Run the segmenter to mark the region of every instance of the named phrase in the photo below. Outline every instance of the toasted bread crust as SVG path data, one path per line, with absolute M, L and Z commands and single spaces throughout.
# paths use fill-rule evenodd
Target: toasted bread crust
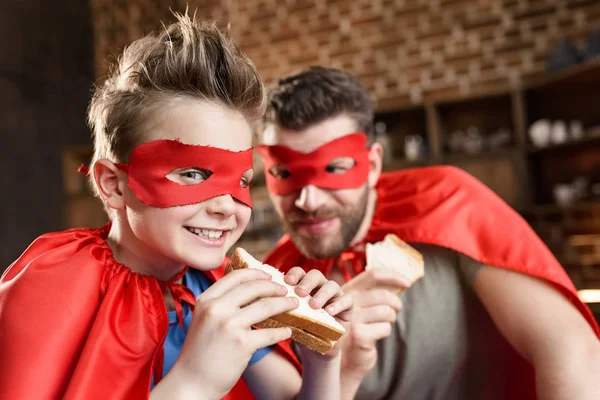
M 331 350 L 335 344 L 335 342 L 330 340 L 321 338 L 300 329 L 286 325 L 272 319 L 269 319 L 256 325 L 258 327 L 264 329 L 269 328 L 290 327 L 292 331 L 292 339 L 297 342 L 306 346 L 313 350 L 323 354 L 325 354 Z

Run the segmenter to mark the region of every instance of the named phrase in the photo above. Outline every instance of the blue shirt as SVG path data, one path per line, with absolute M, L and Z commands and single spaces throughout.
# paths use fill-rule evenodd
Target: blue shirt
M 183 302 L 183 313 L 185 332 L 181 327 L 177 320 L 177 316 L 176 311 L 169 311 L 169 326 L 167 335 L 164 344 L 164 360 L 163 377 L 171 370 L 180 353 L 188 330 L 191 322 L 193 314 L 187 304 Z M 209 288 L 213 282 L 201 271 L 190 268 L 185 275 L 185 284 L 193 293 L 196 297 Z M 249 360 L 249 365 L 256 363 L 269 353 L 273 349 L 269 347 L 257 350 Z

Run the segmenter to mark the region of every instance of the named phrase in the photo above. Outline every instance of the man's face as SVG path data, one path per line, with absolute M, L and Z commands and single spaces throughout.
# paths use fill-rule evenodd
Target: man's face
M 325 258 L 339 255 L 350 244 L 357 234 L 366 215 L 369 191 L 375 184 L 379 175 L 379 168 L 371 168 L 367 182 L 356 188 L 335 190 L 318 187 L 309 184 L 301 189 L 285 195 L 270 194 L 273 204 L 293 242 L 304 255 L 310 258 Z M 301 131 L 293 131 L 270 126 L 266 130 L 264 136 L 264 144 L 285 146 L 302 153 L 310 153 L 325 144 L 357 131 L 357 126 L 351 118 L 345 115 L 339 115 Z M 354 160 L 349 157 L 339 157 L 332 159 L 326 167 L 329 173 L 342 175 L 354 166 Z M 265 173 L 275 175 L 285 173 L 285 168 L 275 165 Z M 379 151 L 372 149 L 369 154 L 370 161 L 375 157 L 382 157 Z

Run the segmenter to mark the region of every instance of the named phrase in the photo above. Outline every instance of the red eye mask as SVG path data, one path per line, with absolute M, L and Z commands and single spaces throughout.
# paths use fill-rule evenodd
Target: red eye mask
M 278 195 L 285 195 L 300 190 L 305 186 L 310 185 L 328 189 L 346 189 L 359 187 L 367 181 L 370 166 L 368 155 L 370 149 L 366 148 L 367 138 L 364 133 L 353 133 L 327 143 L 310 153 L 301 153 L 281 145 L 265 146 L 257 146 L 256 150 L 261 154 L 264 160 L 267 187 L 269 191 Z M 327 165 L 334 160 L 343 157 L 353 158 L 355 165 L 344 174 L 327 172 Z M 275 177 L 269 171 L 272 166 L 281 165 L 287 169 L 289 176 L 282 178 Z
M 236 152 L 208 146 L 191 145 L 172 140 L 155 140 L 140 145 L 134 148 L 131 155 L 129 164 L 116 164 L 119 168 L 128 173 L 128 185 L 139 200 L 150 206 L 160 208 L 198 203 L 219 196 L 229 194 L 234 198 L 250 207 L 252 206 L 249 187 L 242 187 L 240 182 L 244 173 L 252 167 L 252 149 Z M 175 182 L 165 176 L 170 173 L 180 168 L 199 168 L 213 173 L 205 180 L 199 184 L 186 185 Z

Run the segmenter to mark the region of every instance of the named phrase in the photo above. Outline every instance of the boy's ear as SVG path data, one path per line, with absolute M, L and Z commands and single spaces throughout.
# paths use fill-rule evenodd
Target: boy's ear
M 95 162 L 93 166 L 93 177 L 100 196 L 107 206 L 113 209 L 123 209 L 125 206 L 125 199 L 124 192 L 127 185 L 127 175 L 122 171 L 112 162 L 106 159 L 100 159 Z
M 383 154 L 384 149 L 380 143 L 376 142 L 371 145 L 369 151 L 369 155 L 370 169 L 368 177 L 369 187 L 374 188 L 378 181 L 382 172 Z

